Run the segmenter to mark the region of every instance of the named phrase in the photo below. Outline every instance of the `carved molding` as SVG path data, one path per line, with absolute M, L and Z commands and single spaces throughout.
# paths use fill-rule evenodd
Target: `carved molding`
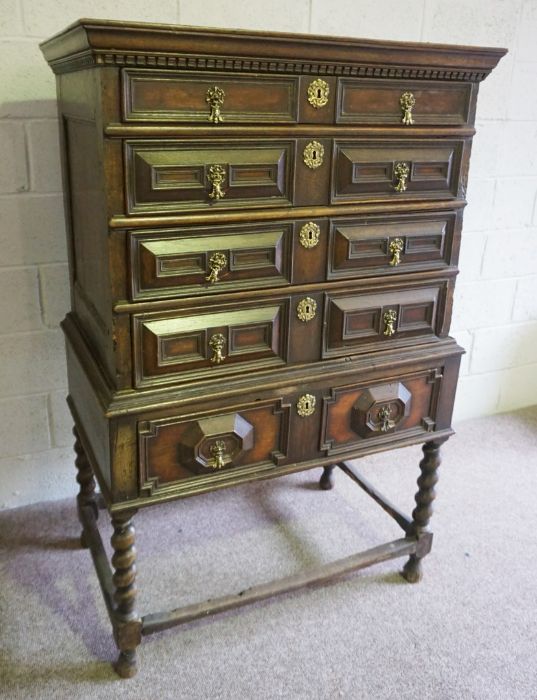
M 259 60 L 247 58 L 231 58 L 227 56 L 209 56 L 139 53 L 133 54 L 125 52 L 102 52 L 88 51 L 51 61 L 50 65 L 56 74 L 83 69 L 94 65 L 117 66 L 158 67 L 202 71 L 215 71 L 257 73 L 273 73 L 381 78 L 391 79 L 442 80 L 480 82 L 486 78 L 489 71 L 477 71 L 440 69 L 436 67 L 410 67 L 383 65 L 349 64 L 333 62 L 316 62 L 273 60 Z

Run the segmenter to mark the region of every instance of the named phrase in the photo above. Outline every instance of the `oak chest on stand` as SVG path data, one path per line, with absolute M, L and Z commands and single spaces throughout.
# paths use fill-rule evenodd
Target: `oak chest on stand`
M 120 652 L 115 670 L 123 677 L 136 672 L 136 649 L 143 635 L 396 557 L 408 557 L 402 573 L 410 583 L 421 579 L 421 561 L 432 545 L 428 528 L 441 443 L 451 435 L 451 416 L 462 349 L 448 336 L 478 86 L 506 51 L 500 49 L 430 45 L 82 20 L 40 45 L 57 78 L 70 260 L 72 307 L 63 324 L 67 342 L 69 405 L 74 418 L 82 543 L 91 551 Z M 376 500 L 404 531 L 400 539 L 316 569 L 197 605 L 140 617 L 136 610 L 134 515 L 139 508 L 252 481 L 322 466 L 321 488 L 330 488 L 336 465 Z M 425 444 L 414 512 L 408 517 L 385 500 L 348 462 L 359 456 L 417 443 Z M 111 513 L 113 556 L 110 569 L 95 522 L 102 506 Z

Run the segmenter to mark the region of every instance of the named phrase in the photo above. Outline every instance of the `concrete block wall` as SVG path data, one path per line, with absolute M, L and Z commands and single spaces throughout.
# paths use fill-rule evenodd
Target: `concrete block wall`
M 57 326 L 68 308 L 66 251 L 59 166 L 54 77 L 39 52 L 38 43 L 80 17 L 89 17 L 357 36 L 368 38 L 506 46 L 511 52 L 481 87 L 470 179 L 453 328 L 457 338 L 467 349 L 457 399 L 457 420 L 537 403 L 537 54 L 537 0 L 408 0 L 404 4 L 394 0 L 232 0 L 161 0 L 156 4 L 138 0 L 0 0 L 0 63 L 2 70 L 0 116 L 0 224 L 1 238 L 0 275 L 0 419 L 0 507 L 11 507 L 41 499 L 54 499 L 75 493 L 71 446 L 71 427 L 64 400 L 66 388 L 63 342 Z

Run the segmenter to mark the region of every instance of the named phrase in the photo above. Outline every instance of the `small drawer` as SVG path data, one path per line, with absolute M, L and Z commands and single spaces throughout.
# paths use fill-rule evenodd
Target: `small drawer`
M 288 222 L 278 224 L 265 224 L 183 229 L 168 231 L 130 232 L 129 236 L 132 276 L 132 299 L 137 300 L 153 298 L 179 297 L 287 285 L 291 283 L 293 224 Z
M 327 279 L 358 278 L 375 275 L 397 274 L 428 269 L 442 268 L 455 263 L 460 230 L 461 216 L 455 212 L 389 216 L 359 216 L 347 219 L 332 219 L 330 226 Z
M 337 112 L 336 121 L 341 124 L 363 124 L 399 126 L 462 126 L 473 123 L 475 106 L 474 88 L 472 83 L 455 83 L 391 81 L 363 79 L 340 78 L 338 82 Z
M 126 122 L 170 122 L 223 125 L 255 123 L 295 123 L 297 119 L 298 77 L 276 77 L 260 75 L 239 76 L 222 73 L 192 73 L 166 70 L 162 71 L 150 69 L 124 69 L 122 75 L 123 117 Z
M 406 439 L 418 438 L 436 429 L 438 403 L 443 377 L 443 368 L 425 369 L 390 380 L 371 384 L 365 383 L 358 383 L 335 387 L 324 401 L 323 426 L 321 436 L 321 450 L 330 455 L 360 450 L 368 451 L 374 448 L 375 444 L 387 445 Z
M 464 189 L 465 183 L 460 176 L 465 172 L 463 165 L 468 159 L 468 144 L 465 140 L 423 139 L 411 142 L 397 140 L 371 142 L 355 139 L 346 141 L 335 140 L 332 176 L 332 203 L 351 203 L 373 198 L 389 198 L 395 200 L 434 198 L 444 199 L 455 197 Z
M 162 495 L 168 492 L 188 494 L 212 489 L 256 475 L 269 475 L 288 461 L 291 406 L 280 399 L 267 399 L 233 406 L 221 411 L 143 421 L 138 424 L 138 437 L 140 458 L 139 487 L 140 493 L 145 496 Z
M 280 141 L 259 140 L 255 141 L 226 141 L 162 141 L 128 140 L 125 144 L 128 213 L 152 212 L 160 213 L 211 208 L 217 210 L 291 205 L 293 201 L 293 177 L 295 144 L 294 140 Z
M 432 341 L 441 334 L 442 322 L 442 312 L 447 294 L 448 282 L 441 281 L 427 286 L 417 286 L 377 292 L 327 293 L 326 297 L 323 348 L 323 357 L 345 356 Z
M 207 307 L 191 308 L 178 312 L 159 314 L 141 314 L 133 316 L 133 327 L 136 387 L 142 387 L 177 382 L 183 383 L 205 376 L 216 378 L 235 373 L 249 372 L 259 369 L 284 365 L 287 360 L 289 299 L 279 299 L 264 302 L 214 306 L 208 312 Z

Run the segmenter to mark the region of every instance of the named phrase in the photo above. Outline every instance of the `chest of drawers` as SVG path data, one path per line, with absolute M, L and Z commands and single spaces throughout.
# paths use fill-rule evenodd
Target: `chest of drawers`
M 478 86 L 505 52 L 501 49 L 440 46 L 81 20 L 41 45 L 57 79 L 73 308 L 63 323 L 67 344 L 70 407 L 75 424 L 82 544 L 90 547 L 120 652 L 116 668 L 121 676 L 133 675 L 141 635 L 396 557 L 409 556 L 402 574 L 413 583 L 421 578 L 421 561 L 432 545 L 428 528 L 441 443 L 452 433 L 450 421 L 462 349 L 448 336 Z M 337 465 L 399 522 L 403 538 L 305 573 L 205 603 L 141 618 L 136 611 L 134 515 L 139 508 L 251 481 L 321 466 L 321 488 L 330 488 Z M 364 480 L 349 460 L 371 453 L 417 443 L 425 444 L 413 516 L 405 516 Z M 95 523 L 100 506 L 109 510 L 114 527 L 112 569 L 107 562 Z

